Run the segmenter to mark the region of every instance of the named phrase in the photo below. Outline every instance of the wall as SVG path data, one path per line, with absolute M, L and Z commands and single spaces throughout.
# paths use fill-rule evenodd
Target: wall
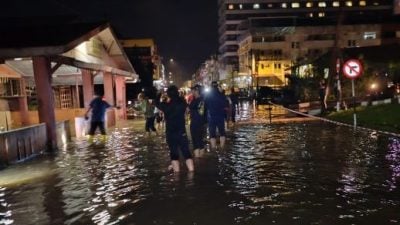
M 68 120 L 69 122 L 69 127 L 71 134 L 71 135 L 75 136 L 75 117 L 83 117 L 87 109 L 81 108 L 77 109 L 56 109 L 55 112 L 56 117 L 56 121 L 63 121 Z M 11 112 L 11 120 L 12 128 L 18 128 L 22 126 L 20 112 Z M 116 122 L 114 109 L 112 109 L 107 111 L 107 122 L 106 126 L 109 127 L 114 126 Z M 29 111 L 29 120 L 31 124 L 38 124 L 39 122 L 38 112 L 36 111 Z

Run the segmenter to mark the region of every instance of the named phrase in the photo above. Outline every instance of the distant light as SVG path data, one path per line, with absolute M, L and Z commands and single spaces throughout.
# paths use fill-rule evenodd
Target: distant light
M 372 83 L 370 87 L 373 91 L 374 90 L 377 88 L 377 84 L 376 83 Z
M 19 61 L 23 60 L 23 58 L 14 58 L 15 61 Z
M 128 101 L 128 105 L 132 104 L 132 101 Z
M 174 63 L 174 59 L 172 57 L 169 61 L 172 63 L 173 61 Z
M 204 91 L 206 92 L 210 92 L 210 88 L 208 87 L 206 87 Z

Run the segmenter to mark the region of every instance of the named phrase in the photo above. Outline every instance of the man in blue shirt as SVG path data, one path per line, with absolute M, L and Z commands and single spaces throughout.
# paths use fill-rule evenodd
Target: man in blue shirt
M 112 106 L 107 103 L 107 102 L 103 100 L 103 94 L 98 94 L 91 102 L 89 105 L 89 109 L 86 111 L 85 116 L 86 120 L 88 118 L 88 114 L 91 110 L 91 121 L 90 126 L 89 135 L 94 135 L 97 128 L 98 127 L 99 127 L 101 134 L 104 135 L 106 134 L 105 129 L 104 123 L 105 119 L 105 113 L 107 109 L 108 108 Z
M 207 119 L 209 128 L 210 140 L 211 147 L 215 149 L 216 147 L 216 130 L 218 129 L 220 140 L 220 147 L 223 148 L 225 144 L 225 116 L 228 105 L 227 101 L 226 96 L 221 93 L 218 89 L 218 84 L 214 81 L 212 85 L 211 91 L 205 96 L 205 104 L 207 111 Z

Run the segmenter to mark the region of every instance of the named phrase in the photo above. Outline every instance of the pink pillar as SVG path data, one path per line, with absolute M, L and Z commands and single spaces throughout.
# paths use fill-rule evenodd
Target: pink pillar
M 56 121 L 55 117 L 54 106 L 54 96 L 51 84 L 52 80 L 51 68 L 51 64 L 49 59 L 43 56 L 34 56 L 33 59 L 33 63 L 34 77 L 36 86 L 38 102 L 39 123 L 46 123 L 47 139 L 47 143 L 48 151 L 51 151 L 57 149 Z
M 83 92 L 84 103 L 84 107 L 88 108 L 90 103 L 94 96 L 94 85 L 93 76 L 89 70 L 81 69 L 82 74 Z
M 21 79 L 21 93 L 23 97 L 21 97 L 18 99 L 19 103 L 19 110 L 20 112 L 22 125 L 25 126 L 30 124 L 29 117 L 28 109 L 28 105 L 26 93 L 26 84 L 24 79 Z
M 111 73 L 109 72 L 103 72 L 103 77 L 104 95 L 105 99 L 110 105 L 114 106 L 114 98 L 113 81 L 113 77 Z M 108 126 L 114 126 L 116 121 L 115 115 L 114 112 L 116 111 L 109 111 L 107 114 L 107 120 Z
M 116 105 L 120 107 L 121 107 L 117 112 L 117 118 L 120 119 L 126 119 L 126 91 L 125 78 L 121 76 L 118 76 L 114 79 L 116 79 L 116 101 L 117 99 Z
M 111 73 L 109 72 L 103 72 L 104 94 L 104 96 L 106 100 L 110 105 L 114 105 L 114 99 L 113 82 L 113 77 Z

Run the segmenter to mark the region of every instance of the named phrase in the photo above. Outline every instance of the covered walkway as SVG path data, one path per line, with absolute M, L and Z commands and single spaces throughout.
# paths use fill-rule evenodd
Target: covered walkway
M 56 121 L 70 120 L 70 126 L 73 131 L 73 120 L 75 116 L 82 116 L 85 109 L 93 98 L 95 84 L 102 84 L 106 100 L 112 105 L 119 105 L 121 109 L 111 111 L 108 116 L 108 125 L 114 125 L 116 120 L 126 119 L 126 91 L 125 82 L 129 80 L 134 82 L 138 80 L 138 76 L 126 56 L 123 49 L 109 24 L 102 22 L 94 22 L 92 23 L 76 23 L 24 25 L 10 24 L 2 28 L 6 31 L 0 38 L 0 60 L 1 66 L 11 72 L 6 75 L 12 74 L 18 78 L 18 93 L 11 96 L 6 95 L 0 96 L 3 107 L 0 111 L 9 111 L 8 115 L 11 120 L 7 121 L 8 129 L 43 123 L 45 127 L 45 146 L 34 146 L 27 144 L 24 148 L 52 151 L 58 147 Z M 3 156 L 7 157 L 9 151 L 20 151 L 20 149 L 10 149 L 11 141 L 7 132 L 0 134 L 0 146 Z M 7 158 L 3 159 L 7 162 L 24 159 Z M 37 107 L 37 112 L 28 109 L 28 105 Z M 19 105 L 15 104 L 14 98 L 19 98 Z M 0 72 L 0 77 L 7 76 Z M 21 139 L 33 137 L 17 137 Z

